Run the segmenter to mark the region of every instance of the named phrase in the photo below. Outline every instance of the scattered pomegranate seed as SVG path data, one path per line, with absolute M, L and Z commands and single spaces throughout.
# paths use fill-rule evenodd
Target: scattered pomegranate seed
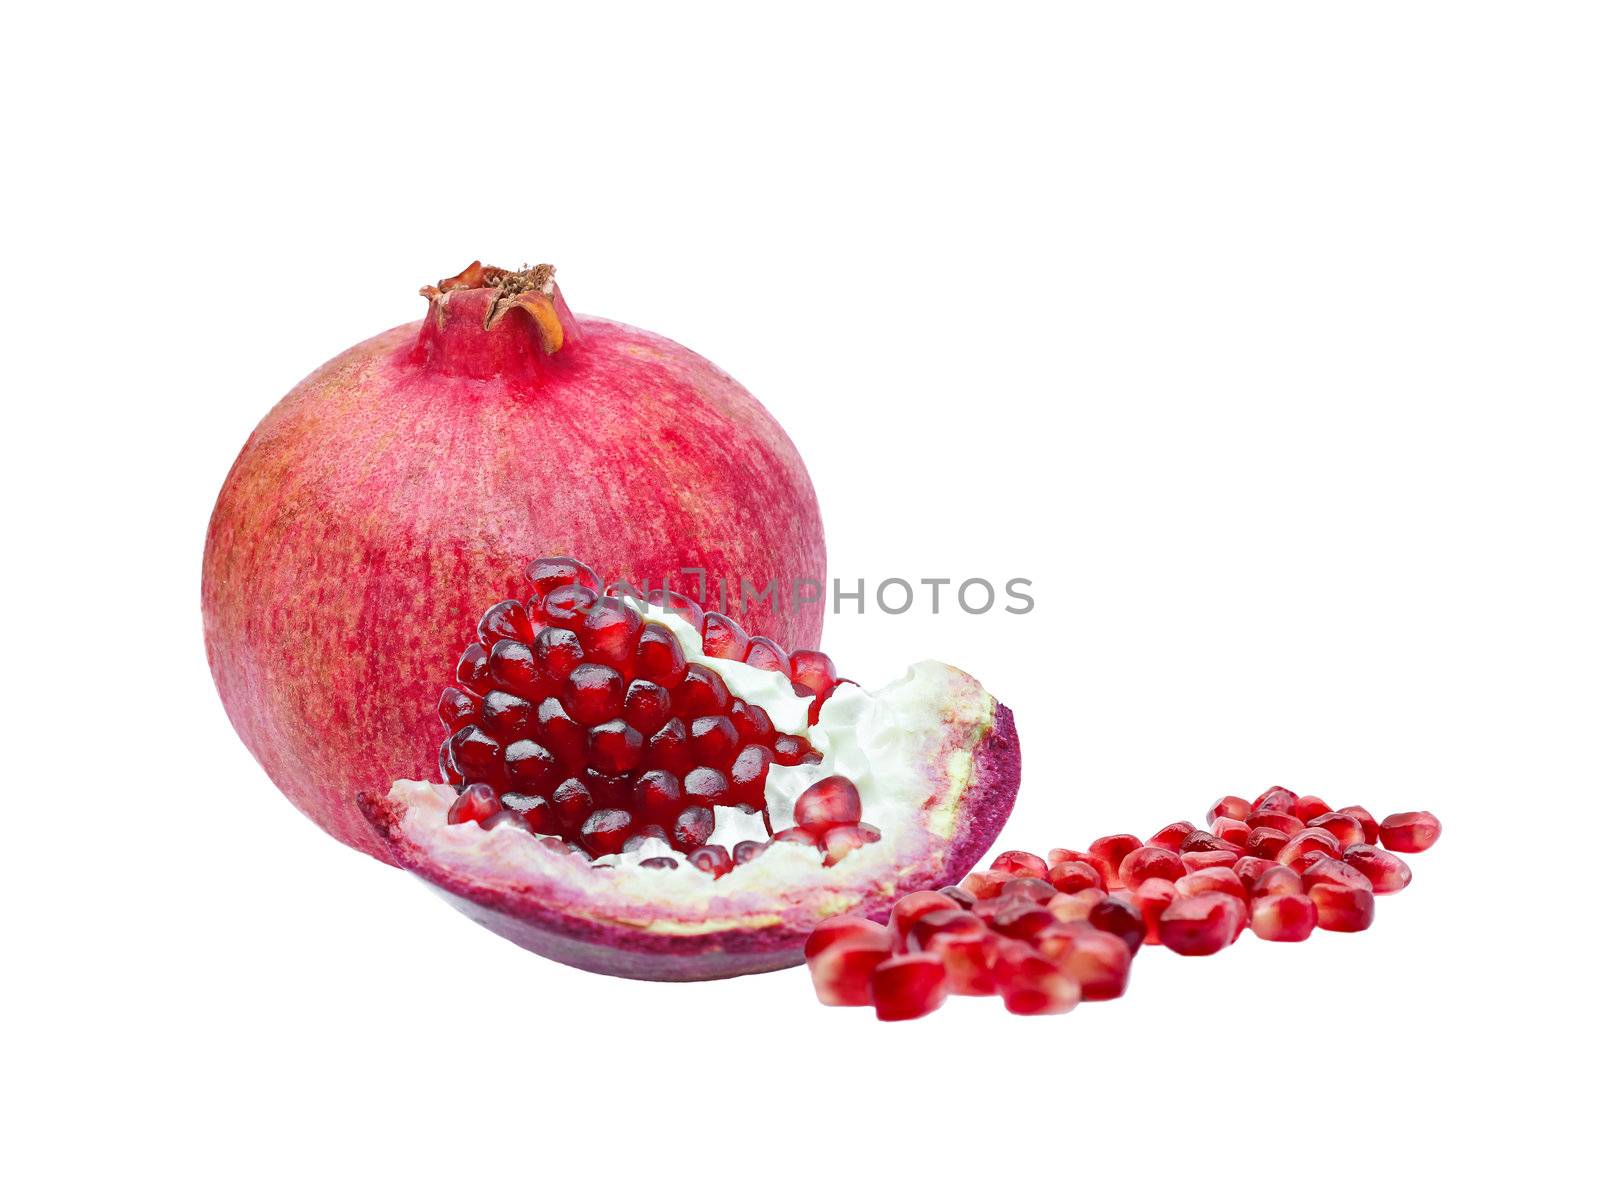
M 1368 879 L 1375 894 L 1388 894 L 1397 892 L 1410 883 L 1411 871 L 1408 865 L 1396 855 L 1371 844 L 1359 843 L 1346 848 L 1343 855 L 1346 863 L 1362 873 Z
M 1320 883 L 1345 886 L 1361 890 L 1372 890 L 1372 883 L 1361 871 L 1333 856 L 1325 855 L 1312 859 L 1300 876 L 1307 887 Z
M 1175 885 L 1165 880 L 1151 879 L 1135 891 L 1133 900 L 1140 910 L 1145 925 L 1144 944 L 1160 944 L 1159 921 L 1161 916 L 1177 896 Z
M 1175 852 L 1179 851 L 1183 840 L 1197 828 L 1187 821 L 1178 821 L 1165 826 L 1149 839 L 1147 845 Z
M 1066 861 L 1049 867 L 1046 874 L 1046 881 L 1057 891 L 1068 894 L 1083 890 L 1103 888 L 1104 880 L 1094 866 L 1086 862 Z
M 1118 876 L 1122 884 L 1129 889 L 1135 889 L 1151 878 L 1156 878 L 1174 881 L 1184 876 L 1186 868 L 1181 857 L 1173 851 L 1153 846 L 1145 846 L 1128 853 L 1119 867 Z
M 1128 943 L 1114 932 L 1097 929 L 1085 931 L 1075 931 L 1062 949 L 1049 958 L 1079 984 L 1081 999 L 1085 1001 L 1112 1000 L 1125 993 L 1131 965 L 1132 952 Z M 1120 907 L 1114 901 L 1108 900 L 1102 906 Z
M 1092 865 L 1100 874 L 1103 881 L 1109 880 L 1114 868 L 1104 856 L 1097 853 L 1060 848 L 1054 848 L 1048 851 L 1047 860 L 1051 866 L 1068 861 L 1081 861 Z
M 989 924 L 999 934 L 1015 939 L 1028 940 L 1057 922 L 1056 917 L 1045 907 L 1029 899 L 1018 899 L 1009 901 L 999 909 Z
M 1231 852 L 1237 856 L 1244 852 L 1242 847 L 1218 837 L 1214 834 L 1203 830 L 1197 830 L 1187 836 L 1180 845 L 1180 853 L 1216 852 L 1220 851 Z
M 972 996 L 988 995 L 995 992 L 994 966 L 1002 938 L 985 928 L 981 933 L 945 931 L 933 935 L 926 950 L 939 956 L 945 967 L 947 984 L 951 993 Z
M 987 925 L 978 917 L 958 907 L 926 912 L 913 922 L 907 932 L 905 947 L 909 950 L 931 950 L 935 937 L 960 934 L 981 936 L 989 930 Z
M 997 988 L 1008 1011 L 1018 1014 L 1031 1015 L 1062 1013 L 1073 1009 L 1080 999 L 1081 991 L 1077 982 L 1063 970 L 1025 944 L 1012 941 L 1002 944 L 997 954 L 993 972 Z
M 1239 859 L 1232 868 L 1243 884 L 1247 892 L 1253 895 L 1255 891 L 1255 884 L 1264 873 L 1278 865 L 1275 860 L 1252 856 L 1247 856 Z
M 976 871 L 969 874 L 960 884 L 961 888 L 978 900 L 997 898 L 1005 884 L 1012 880 L 1012 876 L 1004 872 L 986 871 Z
M 1256 896 L 1295 894 L 1303 893 L 1304 887 L 1300 874 L 1286 866 L 1277 865 L 1268 869 L 1256 878 L 1251 893 Z
M 1001 887 L 1001 896 L 1007 898 L 1021 898 L 1031 902 L 1042 904 L 1046 903 L 1058 893 L 1057 889 L 1046 880 L 1035 878 L 1013 878 Z
M 1365 838 L 1364 829 L 1359 819 L 1346 814 L 1329 812 L 1319 815 L 1306 824 L 1308 828 L 1320 828 L 1328 832 L 1339 842 L 1341 849 L 1363 842 Z
M 820 832 L 836 825 L 854 825 L 862 819 L 862 806 L 859 792 L 853 781 L 843 775 L 833 775 L 820 780 L 807 789 L 796 799 L 794 809 L 794 823 L 800 827 Z
M 1278 829 L 1266 827 L 1258 827 L 1250 831 L 1245 847 L 1248 854 L 1263 859 L 1274 860 L 1291 838 Z
M 948 992 L 945 967 L 939 955 L 931 953 L 906 953 L 880 962 L 873 971 L 871 981 L 871 997 L 878 1018 L 884 1022 L 919 1018 L 939 1008 L 946 999 Z
M 1095 907 L 1108 896 L 1103 890 L 1092 888 L 1071 894 L 1058 894 L 1044 903 L 1045 907 L 1058 922 L 1086 921 Z
M 1362 824 L 1365 844 L 1377 845 L 1380 840 L 1380 827 L 1378 822 L 1370 812 L 1361 806 L 1344 806 L 1337 811 L 1356 817 Z
M 891 945 L 888 929 L 859 916 L 845 915 L 824 920 L 813 929 L 804 946 L 804 956 L 808 962 L 813 960 L 828 948 L 845 939 L 877 940 L 886 952 Z
M 1251 830 L 1250 826 L 1243 822 L 1225 818 L 1219 818 L 1212 824 L 1212 831 L 1213 835 L 1242 849 Z
M 1181 955 L 1192 956 L 1211 955 L 1228 946 L 1236 937 L 1243 915 L 1243 902 L 1231 895 L 1218 892 L 1208 892 L 1175 898 L 1159 918 L 1160 942 Z
M 748 862 L 761 854 L 767 847 L 766 843 L 754 840 L 744 840 L 735 844 L 732 850 L 732 857 L 735 865 L 741 865 Z
M 1375 913 L 1375 898 L 1372 891 L 1346 886 L 1324 883 L 1316 883 L 1308 887 L 1307 892 L 1317 911 L 1317 926 L 1326 930 L 1346 932 L 1362 931 L 1371 926 Z
M 833 866 L 854 851 L 866 845 L 878 842 L 881 838 L 881 832 L 873 826 L 864 824 L 838 825 L 827 830 L 821 837 L 820 846 L 824 853 L 823 866 Z
M 1249 896 L 1242 881 L 1234 870 L 1228 867 L 1215 867 L 1191 872 L 1175 881 L 1174 887 L 1178 895 L 1189 897 L 1212 892 L 1226 893 L 1246 902 Z
M 864 1006 L 873 1004 L 872 983 L 874 973 L 891 955 L 886 943 L 862 936 L 854 936 L 841 939 L 827 947 L 809 962 L 810 974 L 818 1000 L 825 1006 Z
M 1333 811 L 1322 798 L 1314 795 L 1301 795 L 1296 801 L 1292 811 L 1294 816 L 1305 825 L 1312 824 L 1311 818 Z
M 1255 935 L 1261 939 L 1276 942 L 1298 942 L 1309 938 L 1317 924 L 1317 908 L 1308 896 L 1301 894 L 1263 895 L 1255 900 L 1252 906 L 1250 926 Z
M 1286 837 L 1293 836 L 1304 830 L 1307 826 L 1291 812 L 1267 809 L 1254 810 L 1246 819 L 1246 823 L 1252 831 L 1257 828 L 1267 828 L 1283 833 Z
M 1336 857 L 1341 853 L 1339 841 L 1326 831 L 1315 828 L 1308 828 L 1291 838 L 1278 853 L 1278 861 L 1301 873 L 1309 863 L 1324 854 Z
M 1018 877 L 1045 879 L 1048 873 L 1049 865 L 1045 860 L 1033 854 L 1022 851 L 1008 851 L 997 856 L 991 864 L 991 869 Z
M 1424 852 L 1437 841 L 1441 831 L 1441 825 L 1437 817 L 1426 811 L 1394 813 L 1384 819 L 1379 826 L 1379 836 L 1384 847 L 1389 850 L 1404 853 Z
M 888 929 L 893 946 L 900 949 L 907 948 L 910 931 L 917 921 L 930 913 L 949 910 L 959 910 L 959 904 L 947 896 L 937 891 L 918 891 L 903 896 L 893 905 L 888 920 Z
M 976 897 L 958 886 L 945 886 L 939 890 L 964 908 L 970 909 L 976 902 Z
M 1185 852 L 1180 855 L 1180 859 L 1187 872 L 1219 867 L 1224 868 L 1234 866 L 1242 855 L 1231 848 L 1221 850 L 1205 850 Z
M 1219 798 L 1207 812 L 1206 820 L 1208 825 L 1214 823 L 1219 817 L 1243 821 L 1251 809 L 1250 804 L 1241 797 L 1229 795 Z
M 1144 942 L 1146 934 L 1145 920 L 1141 908 L 1129 898 L 1110 896 L 1094 904 L 1088 913 L 1087 920 L 1096 929 L 1110 934 L 1123 941 L 1131 955 L 1136 954 Z M 1086 988 L 1084 997 L 1090 999 Z
M 1135 850 L 1140 849 L 1143 843 L 1133 835 L 1124 833 L 1099 838 L 1090 844 L 1089 852 L 1103 860 L 1110 871 L 1102 874 L 1107 888 L 1122 887 L 1119 870 L 1124 859 Z
M 1280 786 L 1276 786 L 1259 795 L 1250 807 L 1251 811 L 1268 809 L 1292 813 L 1298 799 L 1298 795 Z

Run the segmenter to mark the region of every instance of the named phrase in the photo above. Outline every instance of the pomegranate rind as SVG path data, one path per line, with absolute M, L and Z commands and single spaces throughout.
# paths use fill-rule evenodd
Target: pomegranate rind
M 597 868 L 575 855 L 549 849 L 525 832 L 445 823 L 454 792 L 445 786 L 402 780 L 383 791 L 363 791 L 358 800 L 390 858 L 428 883 L 463 913 L 512 942 L 561 963 L 607 975 L 656 980 L 714 979 L 781 969 L 801 963 L 804 940 L 818 921 L 849 912 L 882 922 L 896 899 L 912 891 L 936 889 L 960 879 L 992 844 L 1012 810 L 1020 779 L 1020 746 L 1012 714 L 971 676 L 948 665 L 924 661 L 900 684 L 913 687 L 897 705 L 907 732 L 918 736 L 911 762 L 917 770 L 922 800 L 908 821 L 828 868 L 813 848 L 780 842 L 717 880 L 696 873 Z

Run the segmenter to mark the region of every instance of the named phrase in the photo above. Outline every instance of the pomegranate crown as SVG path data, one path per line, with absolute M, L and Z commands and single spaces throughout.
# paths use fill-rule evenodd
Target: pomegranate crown
M 504 316 L 519 308 L 529 316 L 539 336 L 544 354 L 553 354 L 562 348 L 566 333 L 556 306 L 559 294 L 554 281 L 555 267 L 548 262 L 514 271 L 483 264 L 476 259 L 458 274 L 422 288 L 418 292 L 430 301 L 442 322 L 445 307 L 453 291 L 495 289 L 495 294 L 488 304 L 483 323 L 484 330 L 493 329 Z

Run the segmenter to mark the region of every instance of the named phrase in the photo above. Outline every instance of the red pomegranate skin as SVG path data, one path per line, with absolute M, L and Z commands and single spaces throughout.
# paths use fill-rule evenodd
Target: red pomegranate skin
M 718 577 L 737 593 L 741 577 L 757 588 L 825 577 L 824 539 L 816 497 L 801 459 L 781 427 L 739 383 L 700 356 L 665 338 L 620 323 L 573 315 L 552 285 L 561 341 L 553 353 L 533 318 L 515 310 L 485 329 L 493 288 L 435 292 L 425 320 L 396 327 L 333 358 L 292 390 L 254 430 L 225 480 L 211 519 L 203 558 L 202 605 L 208 660 L 229 719 L 270 777 L 297 807 L 335 838 L 388 862 L 394 858 L 356 806 L 358 789 L 381 789 L 397 778 L 437 778 L 437 698 L 486 603 L 525 593 L 524 565 L 544 553 L 585 554 L 604 578 L 672 585 L 715 608 Z M 819 645 L 823 604 L 788 609 L 774 602 L 749 605 L 741 612 L 751 633 L 768 635 L 790 650 Z M 705 596 L 682 568 L 703 568 L 710 582 Z

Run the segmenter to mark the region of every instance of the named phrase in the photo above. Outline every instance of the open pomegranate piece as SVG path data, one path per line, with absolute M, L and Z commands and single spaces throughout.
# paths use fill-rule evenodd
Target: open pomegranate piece
M 849 911 L 880 919 L 903 892 L 946 885 L 970 869 L 1008 816 L 1018 787 L 1020 755 L 1011 714 L 966 673 L 927 661 L 875 694 L 839 678 L 827 656 L 809 651 L 790 654 L 768 638 L 747 636 L 736 622 L 673 593 L 607 586 L 584 564 L 563 556 L 531 565 L 532 598 L 496 604 L 486 612 L 438 706 L 447 734 L 438 756 L 442 784 L 403 780 L 362 794 L 361 805 L 395 860 L 439 889 L 465 913 L 525 947 L 581 968 L 643 978 L 700 980 L 799 964 L 805 938 L 820 919 Z

